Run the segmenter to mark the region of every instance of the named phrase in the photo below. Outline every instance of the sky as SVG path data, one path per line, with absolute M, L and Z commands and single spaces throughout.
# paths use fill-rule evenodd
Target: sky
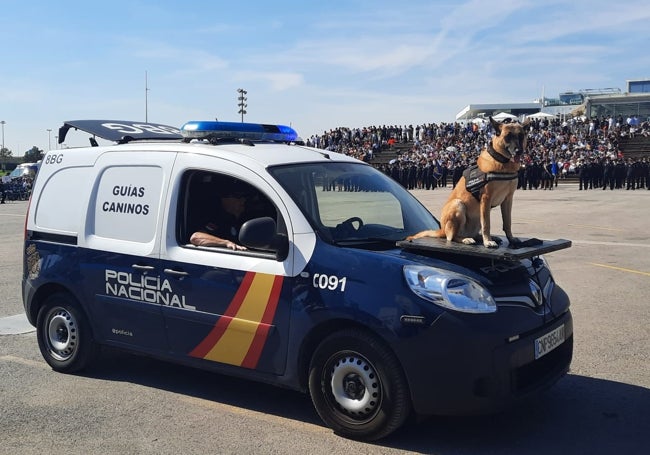
M 66 120 L 97 119 L 145 121 L 179 127 L 189 120 L 240 121 L 237 88 L 247 90 L 247 112 L 243 121 L 291 125 L 305 139 L 333 128 L 454 122 L 457 113 L 469 104 L 530 102 L 543 96 L 556 98 L 560 92 L 604 88 L 626 89 L 626 80 L 650 78 L 650 4 L 645 0 L 606 1 L 598 0 L 446 0 L 250 1 L 192 0 L 28 1 L 1 0 L 0 7 L 0 120 L 4 121 L 4 145 L 20 158 L 28 149 L 88 145 L 87 135 L 71 132 L 63 145 L 57 145 L 58 129 Z

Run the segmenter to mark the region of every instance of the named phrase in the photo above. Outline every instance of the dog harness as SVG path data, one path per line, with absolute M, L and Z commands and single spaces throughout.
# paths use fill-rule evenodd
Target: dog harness
M 465 179 L 466 188 L 478 202 L 480 199 L 480 190 L 490 181 L 500 180 L 503 181 L 518 179 L 518 173 L 485 173 L 478 168 L 478 165 L 472 165 L 463 172 L 463 176 Z

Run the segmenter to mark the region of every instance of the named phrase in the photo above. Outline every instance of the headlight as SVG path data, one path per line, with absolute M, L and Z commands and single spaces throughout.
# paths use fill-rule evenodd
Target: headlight
M 443 270 L 425 266 L 406 265 L 403 270 L 406 280 L 411 290 L 417 295 L 442 307 L 453 310 L 470 313 L 491 313 L 497 310 L 496 303 L 488 290 L 478 283 L 466 276 Z

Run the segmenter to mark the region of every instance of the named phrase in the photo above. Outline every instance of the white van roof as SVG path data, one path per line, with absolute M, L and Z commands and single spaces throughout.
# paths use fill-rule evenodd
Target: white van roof
M 137 153 L 168 151 L 207 154 L 234 161 L 247 160 L 249 166 L 253 163 L 263 167 L 285 164 L 326 160 L 347 161 L 360 161 L 342 154 L 303 146 L 302 141 L 293 128 L 284 125 L 209 121 L 191 121 L 184 124 L 180 129 L 166 125 L 117 120 L 75 120 L 66 122 L 59 130 L 59 143 L 63 142 L 69 129 L 78 129 L 93 135 L 90 141 L 92 147 L 65 150 L 67 155 L 73 150 L 79 150 L 75 154 L 90 154 L 85 159 L 77 155 L 78 160 L 85 162 L 108 150 L 114 152 Z M 94 139 L 94 136 L 114 142 L 118 145 L 100 147 Z

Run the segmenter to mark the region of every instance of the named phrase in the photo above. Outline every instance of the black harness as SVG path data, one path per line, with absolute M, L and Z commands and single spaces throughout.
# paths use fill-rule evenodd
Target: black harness
M 518 179 L 518 173 L 485 173 L 478 168 L 478 165 L 472 165 L 463 172 L 463 176 L 465 180 L 466 189 L 470 192 L 477 201 L 479 201 L 481 189 L 490 181 L 500 180 L 503 181 Z M 493 152 L 497 155 L 503 158 L 503 156 Z

